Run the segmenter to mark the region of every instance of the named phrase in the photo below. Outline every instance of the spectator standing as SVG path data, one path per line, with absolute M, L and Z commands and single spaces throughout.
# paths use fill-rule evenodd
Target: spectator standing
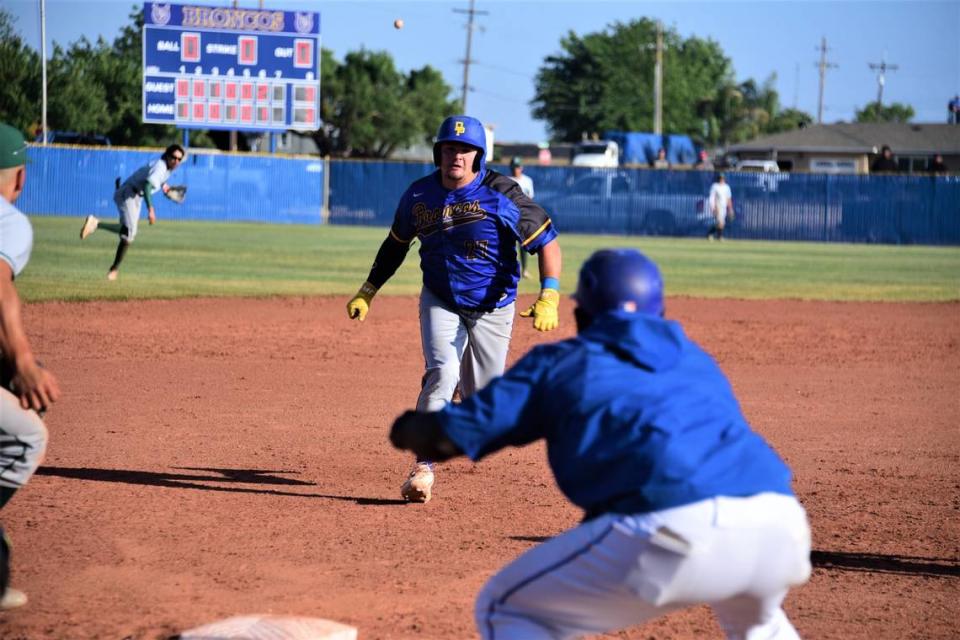
M 957 94 L 948 104 L 948 124 L 960 124 L 960 94 Z
M 695 170 L 708 171 L 713 171 L 715 167 L 713 163 L 710 159 L 708 154 L 706 150 L 701 150 L 698 155 L 698 159 L 694 166 Z
M 873 162 L 870 169 L 872 173 L 897 173 L 899 169 L 896 161 L 893 157 L 891 148 L 887 145 L 883 145 L 880 156 Z
M 656 169 L 667 169 L 671 168 L 671 164 L 667 158 L 667 154 L 664 148 L 660 148 L 656 160 L 652 163 L 652 167 Z
M 928 167 L 928 171 L 932 173 L 947 173 L 947 168 L 943 160 L 942 154 L 938 153 L 932 157 L 929 163 Z

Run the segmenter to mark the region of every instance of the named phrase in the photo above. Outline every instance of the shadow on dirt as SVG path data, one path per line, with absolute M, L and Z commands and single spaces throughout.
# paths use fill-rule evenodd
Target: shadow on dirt
M 51 476 L 71 479 L 198 490 L 327 499 L 354 502 L 359 505 L 407 505 L 405 500 L 345 496 L 232 486 L 217 486 L 227 483 L 237 483 L 261 485 L 316 486 L 315 483 L 277 475 L 297 473 L 280 470 L 255 470 L 208 468 L 174 467 L 184 471 L 208 472 L 206 475 L 147 471 L 44 466 L 35 471 L 37 476 Z
M 859 571 L 937 577 L 960 577 L 960 565 L 954 560 L 933 558 L 863 553 L 822 551 L 814 550 L 811 554 L 811 561 L 814 567 L 829 570 Z

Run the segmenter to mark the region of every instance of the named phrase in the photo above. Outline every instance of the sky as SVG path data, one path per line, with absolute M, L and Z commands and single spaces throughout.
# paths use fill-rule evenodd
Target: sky
M 853 121 L 856 111 L 877 98 L 878 78 L 870 63 L 898 66 L 886 72 L 883 101 L 910 104 L 916 112 L 915 122 L 946 123 L 948 101 L 960 91 L 960 0 L 787 1 L 755 0 L 746 2 L 674 0 L 670 2 L 563 0 L 475 0 L 475 26 L 472 40 L 466 112 L 494 128 L 497 142 L 541 142 L 550 139 L 544 122 L 532 119 L 530 102 L 534 95 L 534 78 L 547 56 L 563 53 L 559 41 L 571 32 L 581 36 L 609 29 L 611 25 L 645 17 L 658 19 L 685 38 L 693 36 L 715 40 L 731 60 L 737 82 L 752 78 L 761 83 L 774 73 L 782 107 L 797 107 L 817 119 L 820 45 L 826 38 L 829 67 L 824 84 L 823 123 Z M 406 72 L 429 65 L 440 71 L 452 89 L 451 98 L 460 96 L 463 82 L 469 0 L 338 0 L 319 2 L 283 0 L 238 0 L 239 7 L 319 12 L 321 16 L 321 44 L 342 61 L 347 53 L 363 49 L 389 52 L 399 70 Z M 129 13 L 137 3 L 127 0 L 46 0 L 48 52 L 55 42 L 65 47 L 83 37 L 112 41 L 129 21 Z M 3 0 L 2 6 L 15 17 L 15 27 L 29 45 L 40 50 L 40 0 Z M 230 6 L 231 0 L 197 0 L 178 4 Z M 402 30 L 392 26 L 397 17 L 405 21 Z

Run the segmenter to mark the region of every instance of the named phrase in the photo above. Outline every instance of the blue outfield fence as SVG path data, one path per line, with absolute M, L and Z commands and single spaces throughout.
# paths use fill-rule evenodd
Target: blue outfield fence
M 736 215 L 724 234 L 733 238 L 769 240 L 903 244 L 960 245 L 960 176 L 885 176 L 728 172 L 726 176 L 734 197 Z M 698 171 L 527 166 L 524 172 L 535 181 L 535 199 L 549 212 L 560 232 L 638 235 L 691 236 L 705 235 L 713 222 L 706 200 L 716 173 Z M 389 226 L 398 200 L 410 182 L 433 171 L 432 165 L 379 162 L 333 162 L 331 168 L 331 223 Z M 504 165 L 489 165 L 498 172 L 509 173 Z
M 188 220 L 252 221 L 278 223 L 321 223 L 324 162 L 320 159 L 211 152 L 190 149 L 185 162 L 175 170 L 168 183 L 188 185 L 187 200 L 181 205 L 176 205 L 159 194 L 155 196 L 158 217 L 162 219 Z M 109 219 L 119 216 L 113 198 L 115 177 L 125 179 L 138 168 L 161 155 L 162 150 L 148 150 L 47 146 L 31 146 L 28 155 L 30 159 L 26 186 L 17 206 L 27 213 L 35 215 L 94 215 Z
M 902 244 L 960 245 L 960 176 L 886 176 L 728 172 L 737 217 L 727 225 L 727 237 L 746 239 Z M 180 207 L 159 197 L 158 216 L 169 219 L 243 221 L 320 224 L 323 220 L 324 173 L 327 169 L 329 223 L 389 227 L 399 198 L 411 182 L 434 171 L 431 163 L 341 160 L 325 162 L 318 158 L 236 154 L 191 150 L 186 161 L 169 182 L 189 185 L 187 201 Z M 537 201 L 549 212 L 560 232 L 679 236 L 705 235 L 712 222 L 706 201 L 715 173 L 696 171 L 527 166 L 524 172 L 534 180 Z M 27 186 L 17 205 L 29 214 L 117 216 L 112 197 L 115 176 L 125 177 L 161 152 L 80 147 L 32 146 Z M 509 173 L 504 165 L 489 165 L 496 170 Z

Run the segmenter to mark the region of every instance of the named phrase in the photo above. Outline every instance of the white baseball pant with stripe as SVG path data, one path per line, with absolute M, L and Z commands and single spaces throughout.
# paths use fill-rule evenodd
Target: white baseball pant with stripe
M 476 603 L 475 618 L 481 637 L 487 640 L 526 640 L 572 638 L 630 627 L 685 607 L 703 604 L 711 606 L 728 638 L 740 640 L 797 640 L 799 636 L 780 606 L 790 587 L 804 583 L 810 577 L 810 531 L 804 509 L 794 497 L 765 492 L 749 498 L 719 497 L 659 512 L 633 515 L 608 514 L 587 522 L 528 551 L 495 575 L 484 587 Z

